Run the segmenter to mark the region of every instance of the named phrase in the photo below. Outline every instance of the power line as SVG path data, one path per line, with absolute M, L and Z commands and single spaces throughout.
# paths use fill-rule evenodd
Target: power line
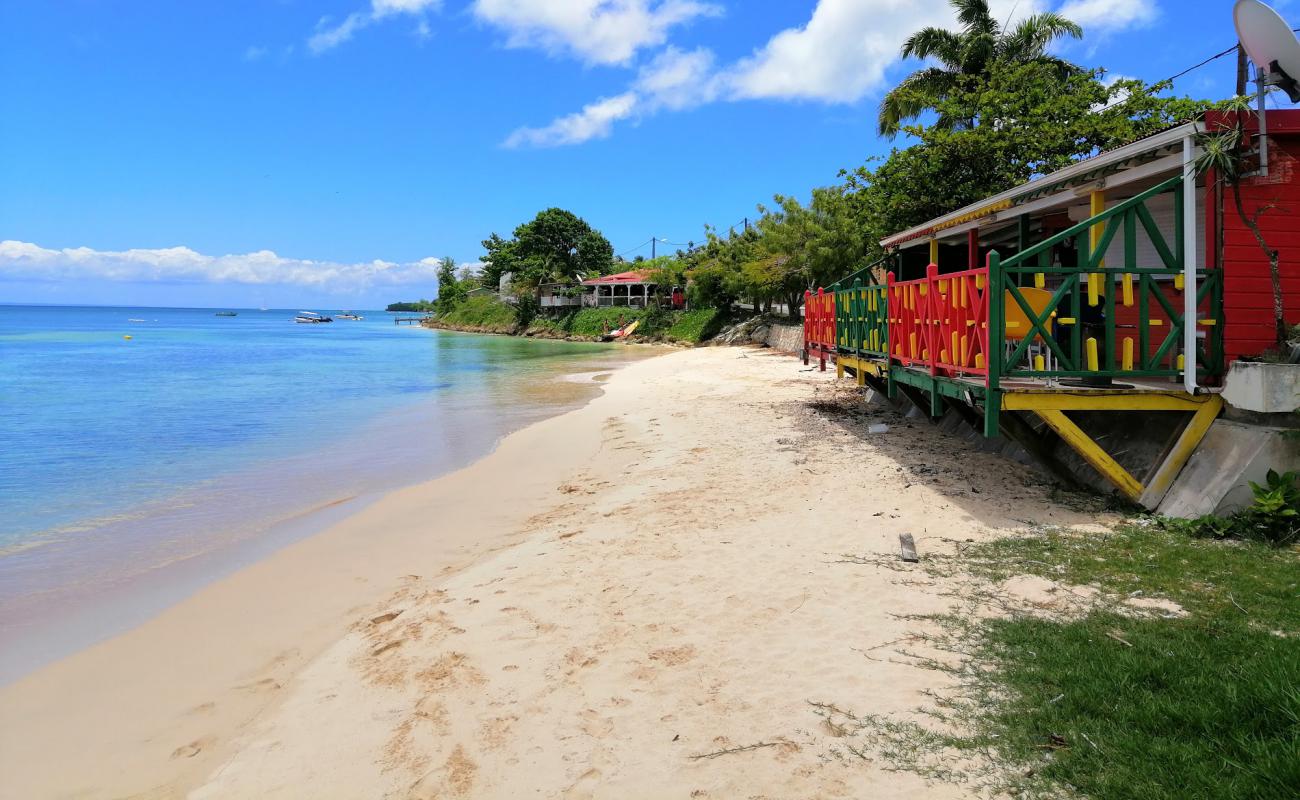
M 1230 47 L 1160 82 L 1160 83 L 1171 82 L 1230 53 L 1236 52 L 1240 46 L 1239 44 Z M 1300 32 L 1300 28 L 1291 29 L 1292 33 Z

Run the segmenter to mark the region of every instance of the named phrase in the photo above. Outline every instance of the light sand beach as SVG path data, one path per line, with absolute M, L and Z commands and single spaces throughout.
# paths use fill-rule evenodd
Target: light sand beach
M 621 368 L 589 405 L 510 435 L 490 456 L 452 475 L 388 495 L 362 512 L 204 589 L 138 628 L 50 666 L 0 690 L 0 795 L 16 798 L 71 797 L 619 797 L 964 797 L 971 788 L 934 783 L 846 753 L 810 703 L 832 703 L 860 714 L 910 713 L 950 679 L 943 673 L 865 654 L 915 631 L 904 615 L 945 611 L 952 601 L 942 580 L 843 558 L 897 553 L 899 532 L 912 532 L 922 552 L 951 551 L 955 543 L 1037 523 L 1078 524 L 1096 519 L 1053 502 L 1037 474 L 886 410 L 888 433 L 866 434 L 870 414 L 832 409 L 831 373 L 809 371 L 792 358 L 761 349 L 706 348 L 674 352 Z

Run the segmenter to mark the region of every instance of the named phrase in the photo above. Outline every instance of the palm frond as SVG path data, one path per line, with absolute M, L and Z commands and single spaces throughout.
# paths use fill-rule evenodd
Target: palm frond
M 956 10 L 958 20 L 968 32 L 985 33 L 995 33 L 1000 29 L 997 21 L 992 17 L 986 0 L 950 0 L 950 4 Z
M 911 35 L 905 42 L 901 50 L 901 57 L 906 58 L 913 57 L 922 59 L 934 57 L 950 67 L 958 68 L 962 60 L 963 42 L 959 35 L 949 30 L 933 27 L 927 27 Z
M 915 118 L 928 108 L 932 108 L 950 94 L 958 81 L 957 73 L 935 67 L 931 67 L 912 73 L 883 98 L 878 117 L 879 130 L 882 136 L 892 138 L 897 134 L 902 123 Z
M 999 55 L 1014 60 L 1031 60 L 1042 56 L 1055 40 L 1068 36 L 1075 39 L 1082 39 L 1083 31 L 1081 26 L 1059 14 L 1052 12 L 1045 12 L 1033 15 L 1023 20 L 1010 32 L 1003 36 L 999 44 Z

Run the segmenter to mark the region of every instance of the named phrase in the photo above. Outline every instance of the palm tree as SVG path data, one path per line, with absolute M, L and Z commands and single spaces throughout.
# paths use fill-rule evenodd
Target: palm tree
M 884 97 L 879 112 L 879 130 L 882 135 L 891 138 L 896 135 L 904 121 L 913 119 L 951 95 L 968 77 L 986 74 L 994 63 L 1001 61 L 1013 63 L 1040 62 L 1056 66 L 1064 77 L 1078 68 L 1046 53 L 1048 46 L 1060 37 L 1082 38 L 1082 27 L 1063 16 L 1050 12 L 1031 15 L 1008 32 L 990 15 L 987 0 L 948 0 L 956 11 L 961 28 L 958 32 L 930 26 L 914 33 L 902 46 L 902 58 L 936 58 L 942 66 L 926 67 L 911 74 Z M 941 115 L 936 125 L 943 128 L 971 127 L 974 119 L 954 119 Z

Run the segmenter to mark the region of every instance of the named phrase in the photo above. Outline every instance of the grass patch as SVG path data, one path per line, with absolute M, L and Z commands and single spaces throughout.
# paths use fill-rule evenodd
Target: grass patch
M 713 308 L 684 311 L 673 311 L 654 308 L 642 309 L 619 307 L 583 308 L 558 316 L 540 316 L 533 319 L 526 332 L 532 335 L 573 336 L 596 338 L 635 320 L 640 321 L 635 336 L 696 344 L 716 334 L 726 320 L 726 313 Z
M 449 325 L 460 326 L 487 331 L 505 333 L 514 332 L 518 325 L 518 315 L 514 307 L 489 296 L 467 297 L 455 306 L 451 311 L 438 317 L 437 321 Z
M 1140 593 L 1169 597 L 1189 613 L 1181 619 L 1140 619 L 1106 610 L 1065 622 L 1022 617 L 989 621 L 974 634 L 976 711 L 963 721 L 970 734 L 953 740 L 954 747 L 992 748 L 1016 775 L 1029 775 L 1018 788 L 1032 796 L 1059 796 L 1068 791 L 1099 799 L 1300 798 L 1300 555 L 1293 549 L 1277 549 L 1253 543 L 1208 541 L 1152 526 L 1133 525 L 1107 535 L 1051 532 L 1038 536 L 1004 539 L 969 548 L 965 555 L 976 574 L 994 580 L 1028 572 L 1071 584 L 1092 584 L 1117 595 Z
M 724 310 L 707 308 L 679 312 L 672 324 L 666 328 L 665 334 L 669 339 L 695 344 L 713 337 L 725 326 L 728 316 Z

